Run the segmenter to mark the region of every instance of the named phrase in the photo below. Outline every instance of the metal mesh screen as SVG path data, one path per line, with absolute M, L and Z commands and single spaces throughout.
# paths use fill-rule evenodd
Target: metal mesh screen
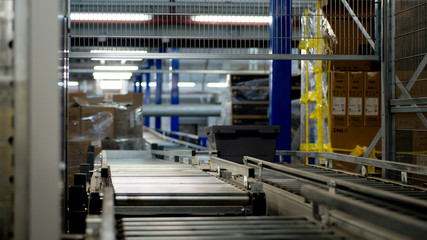
M 394 99 L 407 101 L 396 104 L 399 108 L 400 112 L 395 114 L 395 148 L 397 161 L 427 166 L 427 115 L 423 109 L 423 105 L 427 104 L 426 98 L 427 96 L 427 30 L 427 0 L 421 0 L 410 1 L 404 0 L 397 0 L 394 13 L 395 21 L 394 20 L 395 27 L 394 37 L 395 57 L 394 61 L 395 73 L 394 90 Z M 427 178 L 413 174 L 408 177 L 411 182 L 417 184 L 422 184 L 427 182 Z
M 70 11 L 72 53 L 83 53 L 92 50 L 141 50 L 153 56 L 158 53 L 206 58 L 213 58 L 217 56 L 231 56 L 235 58 L 261 58 L 265 59 L 284 58 L 294 58 L 301 53 L 295 50 L 292 56 L 291 48 L 298 49 L 301 41 L 310 43 L 321 39 L 326 41 L 330 49 L 330 55 L 324 58 L 343 59 L 375 59 L 376 39 L 376 8 L 373 0 L 363 1 L 334 0 L 318 2 L 313 0 L 302 0 L 292 1 L 292 6 L 281 0 L 215 0 L 211 1 L 191 0 L 123 0 L 71 0 Z M 318 21 L 303 21 L 308 9 L 320 6 L 322 16 L 328 21 L 321 27 Z M 328 29 L 328 34 L 311 36 L 304 33 L 304 29 L 311 25 L 316 28 Z M 141 53 L 128 51 L 127 55 Z M 280 49 L 272 53 L 269 49 Z M 274 27 L 270 31 L 270 21 Z

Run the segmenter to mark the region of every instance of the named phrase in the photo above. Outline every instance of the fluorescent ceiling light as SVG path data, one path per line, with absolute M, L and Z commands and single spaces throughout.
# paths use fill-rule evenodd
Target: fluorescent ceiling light
M 133 71 L 138 70 L 138 66 L 94 66 L 94 70 L 101 71 Z
M 120 80 L 102 80 L 100 84 L 101 89 L 106 90 L 118 90 L 122 89 L 122 81 Z
M 207 83 L 207 87 L 216 88 L 224 88 L 228 87 L 228 83 L 224 82 L 209 82 L 211 83 Z
M 243 15 L 239 16 L 239 15 L 235 16 L 229 15 L 197 15 L 191 17 L 191 20 L 197 22 L 202 22 L 223 23 L 270 23 L 271 17 L 269 16 L 255 16 Z
M 153 17 L 154 16 L 146 14 L 130 13 L 88 13 L 90 12 L 82 13 L 75 12 L 70 14 L 70 17 L 71 21 L 104 21 L 125 22 L 133 22 L 150 21 Z
M 131 78 L 132 74 L 131 72 L 94 72 L 93 75 L 94 79 L 108 80 L 109 79 L 119 79 L 128 80 Z
M 149 85 L 149 87 L 156 87 L 157 86 L 156 82 L 150 82 Z M 146 87 L 146 83 L 142 83 L 142 87 L 145 88 Z M 140 85 L 140 83 L 138 82 L 136 82 L 136 86 L 139 87 Z
M 195 87 L 196 83 L 195 85 L 195 82 L 178 82 L 178 87 Z
M 92 61 L 119 61 L 123 62 L 128 61 L 142 61 L 143 59 L 137 56 L 133 57 L 127 56 L 125 56 L 122 58 L 115 56 L 110 57 L 106 56 L 107 57 L 99 57 L 91 58 Z M 128 54 L 126 53 L 135 54 L 142 54 L 147 53 L 147 50 L 107 50 L 102 49 L 98 50 L 91 50 L 90 53 L 94 53 L 117 54 Z
M 91 58 L 92 61 L 141 61 L 144 59 L 140 58 L 130 58 L 126 57 L 128 58 Z
M 79 85 L 79 82 L 75 81 L 69 81 L 68 84 L 69 87 L 75 87 Z

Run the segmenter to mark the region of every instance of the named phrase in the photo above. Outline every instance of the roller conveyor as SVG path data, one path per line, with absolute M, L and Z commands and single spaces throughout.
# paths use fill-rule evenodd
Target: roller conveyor
M 408 186 L 403 186 L 398 184 L 360 177 L 355 175 L 346 174 L 320 167 L 288 164 L 284 165 L 268 163 L 264 161 L 252 158 L 249 165 L 257 167 L 256 177 L 265 182 L 276 187 L 301 196 L 313 202 L 313 212 L 320 220 L 321 214 L 318 207 L 321 205 L 330 209 L 335 209 L 369 223 L 391 231 L 413 239 L 419 239 L 427 234 L 427 209 L 426 192 L 420 189 Z M 347 222 L 342 217 L 339 221 Z M 263 166 L 262 171 L 258 166 Z M 400 235 L 397 239 L 402 238 Z
M 287 167 L 302 170 L 308 172 L 317 174 L 335 179 L 339 179 L 344 180 L 350 182 L 359 184 L 377 189 L 391 192 L 414 198 L 420 199 L 427 200 L 427 192 L 419 189 L 408 186 L 404 186 L 391 183 L 387 182 L 380 181 L 347 174 L 339 172 L 310 166 L 298 165 L 294 165 L 286 165 Z M 308 182 L 300 181 L 291 176 L 283 176 L 285 175 L 267 171 L 263 173 L 262 177 L 264 181 L 276 186 L 299 194 L 299 190 L 301 185 Z
M 427 206 L 427 192 L 415 188 L 403 186 L 387 182 L 384 182 L 350 175 L 334 171 L 310 166 L 292 165 L 287 165 L 287 167 L 301 170 L 332 178 L 333 179 L 338 179 L 372 188 L 373 192 L 375 189 L 392 193 L 415 199 L 423 200 Z M 342 194 L 348 197 L 362 201 L 407 215 L 414 217 L 427 222 L 427 214 L 418 208 L 411 208 L 407 206 L 402 206 L 391 201 L 379 199 L 360 194 L 354 193 L 341 189 L 337 189 L 337 193 Z M 277 173 L 265 171 L 262 176 L 264 181 L 275 186 L 300 195 L 301 185 L 310 183 L 316 185 L 316 182 L 305 179 L 298 180 L 290 176 L 285 176 Z
M 191 165 L 175 163 L 170 161 L 158 159 L 154 159 L 148 151 L 141 151 L 137 161 L 130 155 L 135 153 L 127 152 L 121 152 L 120 157 L 116 157 L 117 152 L 111 151 L 106 151 L 105 156 L 109 161 L 111 182 L 114 189 L 115 195 L 116 212 L 119 214 L 136 215 L 165 214 L 211 214 L 215 213 L 234 214 L 242 214 L 242 210 L 250 205 L 250 194 L 245 190 L 226 183 L 215 177 Z
M 225 163 L 222 168 L 214 163 L 222 163 L 216 158 L 210 158 L 211 164 L 209 170 L 191 161 L 187 164 L 179 163 L 174 155 L 185 156 L 178 151 L 185 151 L 170 145 L 166 150 L 146 151 L 105 151 L 103 156 L 108 165 L 108 179 L 103 176 L 105 183 L 114 189 L 114 215 L 117 222 L 114 235 L 119 239 L 358 239 L 369 238 L 374 234 L 375 238 L 416 239 L 424 235 L 427 221 L 425 212 L 419 210 L 419 206 L 412 208 L 390 199 L 390 202 L 346 188 L 342 181 L 362 187 L 408 197 L 421 202 L 426 196 L 425 191 L 394 184 L 342 173 L 317 167 L 294 165 L 281 165 L 289 171 L 280 172 L 262 165 L 251 163 L 247 166 L 235 166 Z M 265 199 L 277 195 L 266 203 L 276 202 L 278 206 L 291 211 L 285 216 L 266 216 L 262 210 L 260 216 L 252 216 L 257 209 L 265 208 Z M 264 193 L 262 189 L 254 190 L 257 184 L 265 187 L 264 206 L 255 201 L 257 194 Z M 325 221 L 319 214 L 319 205 L 325 206 L 332 211 Z M 303 196 L 292 200 L 297 204 L 289 204 L 289 199 L 282 198 L 287 194 Z M 265 189 L 272 189 L 264 184 L 277 187 L 273 195 Z M 228 178 L 222 175 L 223 171 L 231 173 Z M 323 180 L 316 182 L 314 175 Z M 337 186 L 328 185 L 336 180 Z M 168 156 L 166 160 L 157 156 Z M 347 223 L 351 227 L 342 227 Z M 265 184 L 259 183 L 260 178 Z M 252 166 L 252 172 L 247 168 Z
M 118 221 L 119 239 L 193 239 L 345 239 L 332 231 L 324 229 L 320 225 L 301 217 L 266 217 L 247 216 L 245 217 L 194 217 L 164 218 L 123 218 Z

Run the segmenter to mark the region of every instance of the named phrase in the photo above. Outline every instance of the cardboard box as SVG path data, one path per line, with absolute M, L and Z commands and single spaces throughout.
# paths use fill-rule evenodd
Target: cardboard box
M 413 131 L 412 134 L 412 150 L 413 154 L 411 155 L 403 154 L 403 156 L 412 156 L 412 164 L 420 166 L 427 166 L 427 157 L 426 153 L 427 149 L 427 131 L 417 130 L 419 131 Z M 410 184 L 427 187 L 427 176 L 416 174 L 409 174 L 408 176 L 410 183 Z
M 362 147 L 365 146 L 369 146 L 380 128 L 378 127 L 365 127 L 332 127 L 331 132 L 331 144 L 332 148 L 336 148 L 350 150 L 354 149 L 358 145 Z M 381 150 L 381 139 L 375 147 L 376 150 Z
M 141 107 L 129 106 L 125 108 L 116 108 L 115 111 L 114 125 L 115 125 L 114 129 L 115 133 L 115 138 L 142 138 L 142 132 L 143 121 Z
M 349 72 L 348 79 L 348 126 L 358 127 L 360 126 L 364 126 L 363 101 L 364 93 L 364 72 Z
M 87 161 L 87 156 L 88 146 L 90 145 L 90 141 L 86 139 L 82 138 L 78 139 L 69 139 L 68 141 L 67 160 L 67 185 L 73 185 L 74 177 L 74 173 L 79 173 L 80 171 L 80 164 L 82 163 L 86 163 Z
M 347 116 L 348 94 L 348 73 L 346 72 L 335 71 L 331 73 L 331 102 L 330 107 L 332 122 L 332 126 L 347 126 Z
M 409 81 L 412 77 L 419 63 L 419 61 L 413 61 L 411 58 L 411 61 L 406 61 L 406 60 L 398 62 L 399 66 L 399 70 L 397 68 L 396 75 L 401 82 L 403 86 L 406 86 Z M 415 82 L 409 92 L 409 94 L 414 98 L 426 97 L 427 87 L 427 81 L 423 81 L 422 79 L 427 79 L 427 71 L 422 71 L 418 77 L 418 81 Z M 399 98 L 402 94 L 402 92 L 400 88 L 399 88 L 397 84 L 395 88 L 396 90 L 396 98 Z M 404 68 L 408 68 L 404 70 L 401 69 Z M 413 69 L 408 69 L 411 68 Z
M 419 117 L 418 117 L 416 113 L 399 113 L 395 115 L 395 125 L 397 130 L 414 130 L 421 129 L 425 128 Z M 427 114 L 423 112 L 423 114 L 427 119 Z
M 71 105 L 72 105 L 76 103 L 82 106 L 89 105 L 97 105 L 103 102 L 104 100 L 104 96 L 98 96 L 100 95 L 93 96 L 89 96 L 85 93 L 70 93 L 68 96 L 68 104 Z
M 82 135 L 81 134 L 81 110 L 79 106 L 69 106 L 68 111 L 68 137 L 73 137 Z
M 130 93 L 132 94 L 127 94 L 115 95 L 111 96 L 113 97 L 113 102 L 120 103 L 125 105 L 142 106 L 143 102 L 143 94 L 141 93 Z
M 101 152 L 100 143 L 99 141 L 92 141 L 87 138 L 83 137 L 75 138 L 68 139 L 67 147 L 68 145 L 67 154 L 67 184 L 72 186 L 74 179 L 74 173 L 80 173 L 80 163 L 87 163 L 87 157 L 88 147 L 92 145 L 92 146 L 96 146 L 95 149 L 95 157 Z
M 417 130 L 419 131 L 413 131 L 412 136 L 413 137 L 412 142 L 412 151 L 418 153 L 422 153 L 427 151 L 427 131 Z
M 86 93 L 69 93 L 68 96 L 68 105 L 72 105 L 77 102 L 76 101 L 75 99 L 77 98 L 78 99 L 86 99 Z
M 380 126 L 380 122 L 381 118 L 380 114 L 381 110 L 380 106 L 381 96 L 381 72 L 367 72 L 366 75 L 365 80 L 364 109 L 364 126 L 369 127 L 373 127 Z
M 77 138 L 73 139 L 69 139 L 68 141 L 67 162 L 67 167 L 75 166 L 74 167 L 80 166 L 81 163 L 86 163 L 86 162 L 88 147 L 91 143 L 91 141 L 86 138 Z
M 86 97 L 86 101 L 90 104 L 88 105 L 97 105 L 103 102 L 104 100 L 104 96 L 94 96 L 92 97 Z
M 91 139 L 95 139 L 114 138 L 114 122 L 115 108 L 111 107 L 93 106 L 87 106 L 85 107 L 81 107 L 81 135 L 87 137 Z
M 331 61 L 331 67 L 333 71 L 380 71 L 381 67 L 381 63 L 377 61 L 370 61 L 364 60 L 360 61 L 356 60 L 335 60 Z

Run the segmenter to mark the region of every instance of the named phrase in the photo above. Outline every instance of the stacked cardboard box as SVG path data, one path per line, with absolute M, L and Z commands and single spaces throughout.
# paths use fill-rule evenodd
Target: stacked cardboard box
M 69 98 L 68 119 L 68 128 L 67 173 L 68 184 L 72 184 L 74 173 L 78 173 L 80 168 L 80 163 L 86 163 L 88 148 L 90 146 L 96 146 L 96 155 L 103 149 L 120 149 L 120 147 L 127 147 L 132 146 L 133 148 L 142 141 L 142 94 L 132 94 L 116 96 L 117 102 L 108 104 L 102 104 L 102 97 L 92 98 L 88 98 L 83 94 L 70 94 Z
M 362 146 L 369 146 L 380 127 L 380 106 L 381 82 L 380 72 L 357 72 L 333 71 L 331 74 L 331 102 L 330 106 L 331 118 L 331 144 L 333 149 L 348 150 L 354 149 L 357 145 Z M 352 171 L 356 165 L 339 163 L 336 167 L 345 170 Z M 381 147 L 379 142 L 376 147 L 378 151 Z
M 89 139 L 120 138 L 129 138 L 138 137 L 142 138 L 142 124 L 141 120 L 142 112 L 142 94 L 128 94 L 126 95 L 118 95 L 113 97 L 117 102 L 106 104 L 101 104 L 101 98 L 92 98 L 92 100 L 80 95 L 70 95 L 70 101 L 68 116 L 68 137 L 74 137 L 83 136 Z
M 365 78 L 365 82 L 364 87 L 365 85 L 364 98 L 364 127 L 376 127 L 381 125 L 381 116 L 380 118 L 381 107 L 380 103 L 381 97 L 381 76 L 380 72 L 367 72 Z
M 101 145 L 100 141 L 91 141 L 84 137 L 77 137 L 75 138 L 69 139 L 68 143 L 67 160 L 67 184 L 72 186 L 74 179 L 74 174 L 80 172 L 80 164 L 87 163 L 87 154 L 89 146 L 95 146 L 95 155 L 98 155 L 101 151 Z
M 365 76 L 364 72 L 348 72 L 348 103 L 349 101 L 348 108 L 348 121 L 347 126 L 352 127 L 359 127 L 364 126 L 364 119 L 362 109 L 363 109 L 364 91 L 364 80 Z
M 113 95 L 113 101 L 120 106 L 115 108 L 115 119 L 114 124 L 115 134 L 114 132 L 115 138 L 142 138 L 142 124 L 140 116 L 142 116 L 142 101 L 143 97 L 142 94 L 128 94 L 124 95 Z
M 411 162 L 410 163 L 421 166 L 427 166 L 427 151 L 426 153 L 427 145 L 427 131 L 421 130 L 422 128 L 419 129 L 411 132 L 412 134 L 412 151 L 413 157 Z M 427 187 L 427 176 L 423 175 L 415 174 L 411 174 L 408 176 L 411 184 Z
M 340 126 L 343 127 L 347 126 L 347 116 L 348 94 L 348 72 L 334 71 L 331 75 L 332 88 L 331 93 L 331 114 L 333 125 L 336 127 Z

